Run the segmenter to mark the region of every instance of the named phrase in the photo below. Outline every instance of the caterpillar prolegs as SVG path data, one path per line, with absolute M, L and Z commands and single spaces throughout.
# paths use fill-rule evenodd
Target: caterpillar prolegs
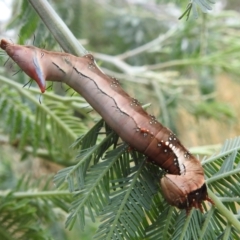
M 159 166 L 167 172 L 160 182 L 164 196 L 169 203 L 181 209 L 186 209 L 188 213 L 193 207 L 203 210 L 201 205 L 203 201 L 207 200 L 212 203 L 211 199 L 208 198 L 207 189 L 205 184 L 203 168 L 198 160 L 184 147 L 173 133 L 156 120 L 154 116 L 150 115 L 144 110 L 136 99 L 130 97 L 121 87 L 115 78 L 106 75 L 96 66 L 93 56 L 89 54 L 82 57 L 78 57 L 65 53 L 51 52 L 31 46 L 26 46 L 16 45 L 2 39 L 0 45 L 27 75 L 36 81 L 43 94 L 46 87 L 45 80 L 64 82 L 85 98 L 89 103 L 103 118 L 106 122 L 121 138 L 133 148 L 146 155 L 149 161 Z

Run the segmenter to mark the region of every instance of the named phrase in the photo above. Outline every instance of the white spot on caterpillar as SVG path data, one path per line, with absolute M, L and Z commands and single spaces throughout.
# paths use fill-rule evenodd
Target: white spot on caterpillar
M 91 62 L 90 64 L 89 62 L 88 68 L 91 69 L 95 69 L 95 64 Z
M 109 85 L 112 87 L 113 87 L 117 88 L 118 86 L 117 85 L 113 83 L 114 84 Z
M 151 115 L 149 115 L 152 123 L 156 124 L 157 122 L 155 116 Z
M 111 76 L 112 80 L 112 81 L 110 86 L 113 87 L 117 88 L 119 84 L 118 80 L 116 78 L 112 77 Z
M 138 100 L 133 98 L 132 99 L 132 100 L 130 104 L 132 106 L 139 106 L 140 104 Z
M 90 54 L 87 54 L 83 56 L 87 58 L 88 58 L 93 61 L 94 61 L 94 57 Z
M 167 145 L 168 147 L 169 143 L 167 140 L 165 144 L 166 145 Z
M 185 152 L 184 156 L 185 158 L 189 158 L 189 154 L 190 156 L 189 152 Z

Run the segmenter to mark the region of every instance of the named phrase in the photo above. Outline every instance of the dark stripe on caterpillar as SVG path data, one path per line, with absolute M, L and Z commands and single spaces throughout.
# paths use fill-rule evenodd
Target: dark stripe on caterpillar
M 160 181 L 163 193 L 166 199 L 170 204 L 189 211 L 193 207 L 198 208 L 202 211 L 202 202 L 206 200 L 213 202 L 208 198 L 203 169 L 199 161 L 184 147 L 173 133 L 156 120 L 154 116 L 148 114 L 141 106 L 137 100 L 130 97 L 120 86 L 117 80 L 104 74 L 96 65 L 93 56 L 89 54 L 82 57 L 77 57 L 70 54 L 46 51 L 35 47 L 15 45 L 2 39 L 0 45 L 25 73 L 35 80 L 43 93 L 45 90 L 45 81 L 47 80 L 64 82 L 85 98 L 89 103 L 103 118 L 110 127 L 132 148 L 146 155 L 149 161 L 157 165 L 166 170 L 166 174 Z

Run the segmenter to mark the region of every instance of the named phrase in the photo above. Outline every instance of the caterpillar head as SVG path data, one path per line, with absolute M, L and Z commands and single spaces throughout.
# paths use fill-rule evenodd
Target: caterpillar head
M 185 165 L 186 171 L 184 174 L 180 175 L 167 174 L 161 179 L 160 183 L 162 188 L 163 194 L 165 198 L 169 204 L 177 207 L 180 209 L 186 209 L 187 215 L 193 207 L 203 212 L 202 202 L 206 200 L 213 204 L 213 201 L 208 197 L 207 188 L 204 180 L 204 176 L 202 167 L 199 161 L 195 159 L 188 160 Z

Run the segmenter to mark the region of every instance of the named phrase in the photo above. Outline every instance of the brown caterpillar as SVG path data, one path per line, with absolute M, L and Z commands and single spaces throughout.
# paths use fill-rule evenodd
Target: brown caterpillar
M 194 207 L 203 211 L 201 203 L 206 200 L 213 203 L 208 197 L 207 188 L 205 184 L 203 168 L 198 160 L 192 155 L 186 149 L 172 132 L 157 121 L 154 116 L 150 115 L 144 110 L 136 99 L 130 97 L 120 86 L 117 80 L 104 74 L 96 65 L 93 56 L 89 54 L 82 57 L 78 57 L 65 53 L 51 52 L 31 46 L 26 46 L 16 45 L 2 39 L 0 45 L 27 75 L 36 81 L 43 94 L 46 86 L 45 81 L 47 80 L 64 82 L 85 98 L 89 103 L 103 118 L 112 129 L 127 143 L 134 149 L 146 155 L 151 162 L 166 170 L 167 174 L 160 180 L 161 187 L 164 195 L 169 204 L 173 205 L 188 212 Z

